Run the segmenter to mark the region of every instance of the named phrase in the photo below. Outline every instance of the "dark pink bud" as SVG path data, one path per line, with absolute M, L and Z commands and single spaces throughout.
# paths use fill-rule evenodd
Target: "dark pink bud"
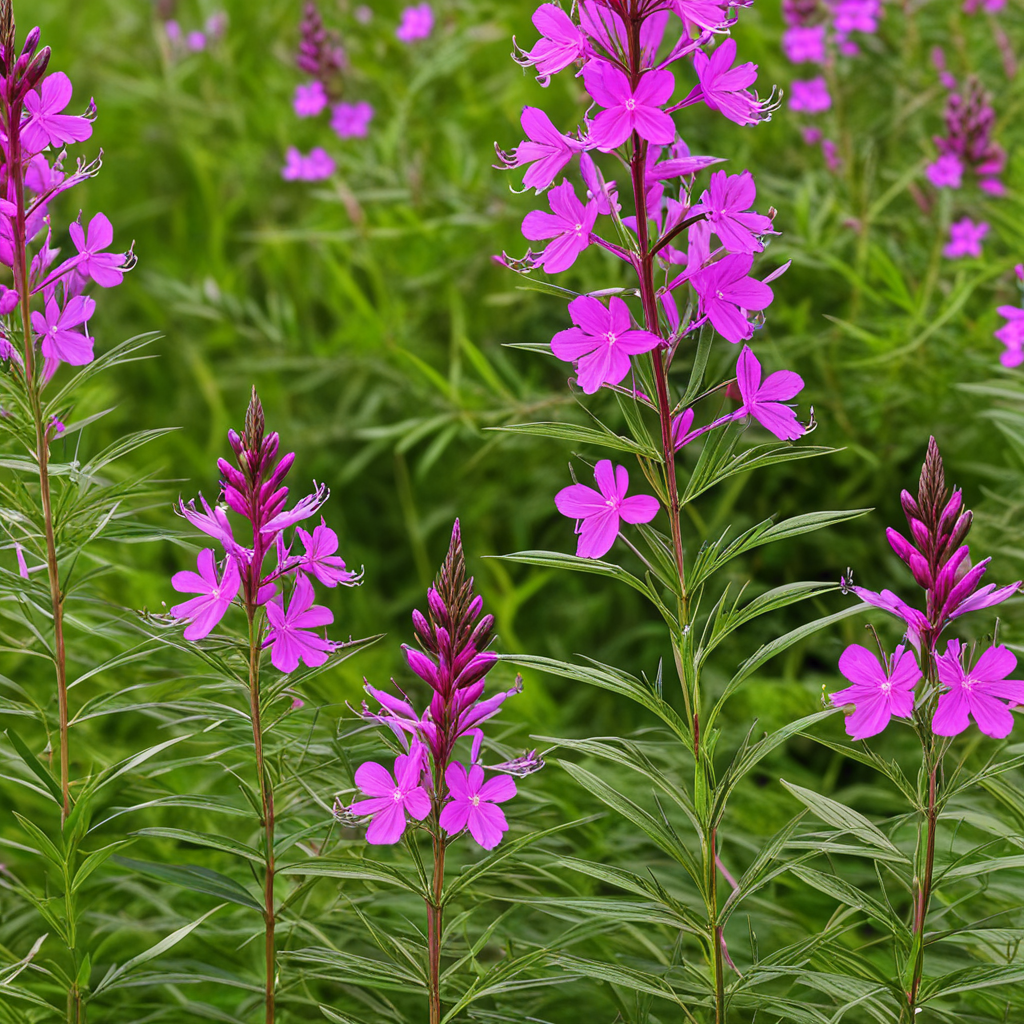
M 47 69 L 51 54 L 50 46 L 46 46 L 38 53 L 30 65 L 25 76 L 25 83 L 28 88 L 35 88 L 43 77 Z
M 412 620 L 414 628 L 427 645 L 433 648 L 435 646 L 429 624 L 426 619 L 419 610 L 414 609 L 412 613 Z
M 932 584 L 932 578 L 930 569 L 925 558 L 915 551 L 912 555 L 908 563 L 914 578 L 918 585 L 926 589 L 930 588 Z
M 432 586 L 428 591 L 427 597 L 430 610 L 433 615 L 441 622 L 448 622 L 448 610 L 438 591 Z
M 968 557 L 970 549 L 965 545 L 957 550 L 938 572 L 934 586 L 937 601 L 941 604 L 954 586 L 958 579 L 958 571 Z M 969 561 L 965 564 L 969 566 Z
M 952 550 L 962 544 L 967 535 L 970 531 L 973 519 L 973 514 L 969 509 L 961 514 L 953 528 L 950 538 L 947 542 L 945 550 Z
M 943 511 L 940 518 L 937 530 L 940 536 L 947 533 L 958 515 L 962 506 L 962 491 L 959 489 L 955 489 L 949 501 Z
M 913 546 L 897 531 L 892 528 L 887 528 L 886 535 L 893 550 L 904 562 L 910 565 L 912 557 L 917 553 Z
M 483 596 L 477 595 L 470 604 L 467 610 L 467 617 L 468 621 L 472 622 L 481 614 L 483 607 Z M 469 583 L 472 586 L 473 581 L 471 577 Z
M 282 511 L 286 501 L 288 493 L 288 487 L 282 487 L 271 495 L 269 499 L 261 501 L 263 515 L 265 519 L 270 519 Z
M 457 676 L 478 654 L 478 649 L 470 643 L 462 647 L 455 658 L 452 665 L 452 673 Z
M 456 691 L 452 697 L 451 703 L 455 715 L 460 715 L 478 699 L 483 693 L 485 687 L 485 683 L 482 679 L 476 682 Z
M 991 559 L 986 559 L 967 571 L 963 577 L 953 588 L 943 607 L 939 620 L 940 622 L 947 618 L 969 596 L 975 591 L 986 571 Z
M 901 493 L 901 504 L 905 514 L 908 519 L 914 518 L 921 519 L 921 513 L 916 501 L 909 491 L 905 489 Z
M 35 53 L 37 47 L 41 36 L 41 30 L 39 26 L 35 26 L 27 35 L 22 50 L 22 56 L 26 55 L 30 56 Z
M 264 458 L 268 462 L 274 459 L 279 449 L 279 435 L 276 431 L 265 438 L 262 450 L 262 454 Z
M 239 489 L 244 488 L 246 483 L 244 475 L 236 468 L 222 458 L 218 458 L 218 468 L 225 479 L 233 486 Z
M 274 468 L 268 480 L 275 488 L 290 470 L 295 460 L 295 452 L 284 455 Z
M 457 677 L 454 684 L 456 689 L 478 682 L 484 677 L 497 660 L 497 655 L 491 652 L 483 652 L 475 657 L 470 663 Z
M 913 518 L 909 522 L 915 545 L 920 550 L 927 550 L 931 539 L 929 530 L 925 524 L 919 519 Z
M 249 505 L 247 500 L 239 490 L 229 484 L 224 489 L 224 499 L 229 508 L 241 515 L 248 517 L 250 513 Z
M 474 629 L 469 639 L 468 645 L 479 650 L 486 646 L 494 626 L 495 621 L 493 615 L 488 614 L 481 619 Z
M 237 456 L 241 458 L 243 450 L 242 440 L 239 434 L 233 429 L 229 429 L 228 434 L 228 438 L 229 444 Z
M 415 673 L 427 682 L 435 689 L 439 689 L 439 683 L 438 666 L 429 658 L 421 652 L 404 644 L 403 651 L 410 667 Z

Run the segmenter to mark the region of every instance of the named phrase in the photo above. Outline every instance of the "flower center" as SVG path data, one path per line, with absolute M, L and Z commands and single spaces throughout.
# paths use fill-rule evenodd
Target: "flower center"
M 392 798 L 395 803 L 399 803 L 403 800 L 403 795 L 400 788 L 396 787 L 393 792 Z
M 724 300 L 725 297 L 723 291 L 720 290 L 716 290 L 716 297 L 721 300 Z
M 617 340 L 617 335 L 610 331 L 605 333 L 605 337 L 608 345 L 613 347 Z
M 581 233 L 583 229 L 583 225 L 580 223 L 576 223 L 574 229 L 577 234 Z
M 631 97 L 626 101 L 625 105 L 627 110 L 633 111 L 636 107 L 636 103 L 635 99 Z
M 471 802 L 473 806 L 479 806 L 480 802 L 480 797 L 478 794 L 474 794 L 472 798 L 471 797 Z
M 887 695 L 891 693 L 892 687 L 892 681 L 888 679 L 881 684 L 881 689 L 882 693 Z

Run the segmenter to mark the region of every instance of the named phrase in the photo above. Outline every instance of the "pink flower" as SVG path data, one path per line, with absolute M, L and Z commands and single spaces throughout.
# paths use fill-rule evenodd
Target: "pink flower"
M 1009 368 L 1015 367 L 1024 362 L 1024 309 L 1008 305 L 999 306 L 996 313 L 1006 318 L 1008 322 L 994 332 L 994 336 L 1006 346 L 1006 350 L 1000 357 L 1000 363 Z
M 595 468 L 595 478 L 599 491 L 578 483 L 562 489 L 555 497 L 555 504 L 561 514 L 578 520 L 576 531 L 579 536 L 577 556 L 585 558 L 601 558 L 610 550 L 620 531 L 620 520 L 633 524 L 650 522 L 657 514 L 660 507 L 656 498 L 648 495 L 635 495 L 627 498 L 628 473 L 624 466 L 613 468 L 610 460 L 605 459 L 598 462 Z
M 15 546 L 16 559 L 18 567 L 19 576 L 24 579 L 29 579 L 29 572 L 24 554 L 24 548 L 19 544 L 15 542 Z
M 186 44 L 188 49 L 193 52 L 200 52 L 206 49 L 207 39 L 205 33 L 200 30 L 193 30 L 188 33 L 186 39 Z
M 972 669 L 965 671 L 962 659 L 964 652 L 960 640 L 948 641 L 946 652 L 937 658 L 939 681 L 949 689 L 940 696 L 932 724 L 933 733 L 942 736 L 955 736 L 967 729 L 972 715 L 982 733 L 994 738 L 1005 738 L 1013 729 L 1013 716 L 1009 708 L 1024 702 L 1024 681 L 1005 678 L 1016 668 L 1017 658 L 1004 646 L 990 647 L 980 658 Z
M 834 7 L 834 26 L 837 33 L 844 34 L 854 31 L 872 34 L 877 31 L 881 5 L 880 0 L 839 0 Z
M 873 653 L 862 646 L 854 644 L 846 648 L 839 660 L 839 670 L 853 685 L 829 695 L 833 707 L 855 704 L 855 711 L 846 718 L 845 725 L 847 734 L 856 740 L 863 740 L 883 731 L 892 717 L 910 718 L 913 712 L 914 700 L 913 690 L 922 675 L 913 652 L 897 647 L 890 662 L 881 664 Z
M 365 137 L 368 133 L 369 124 L 374 115 L 374 110 L 371 104 L 365 101 L 360 101 L 354 104 L 341 102 L 332 107 L 331 127 L 340 138 Z
M 969 217 L 965 217 L 951 225 L 950 242 L 943 248 L 943 255 L 948 259 L 954 259 L 966 257 L 980 258 L 982 254 L 981 242 L 990 229 L 987 222 L 974 223 Z
M 590 143 L 597 148 L 606 151 L 614 150 L 625 142 L 634 131 L 642 138 L 659 145 L 669 144 L 675 140 L 675 126 L 671 116 L 660 107 L 670 100 L 675 87 L 674 77 L 670 71 L 647 71 L 640 79 L 634 93 L 626 75 L 611 65 L 597 60 L 585 65 L 583 75 L 586 89 L 598 104 L 606 108 L 597 115 L 590 127 L 589 136 Z
M 690 216 L 704 212 L 706 221 L 728 251 L 734 253 L 751 253 L 763 251 L 764 246 L 756 236 L 771 232 L 772 222 L 770 217 L 749 211 L 756 198 L 756 186 L 752 175 L 748 170 L 736 175 L 729 175 L 724 171 L 717 171 L 710 177 L 710 188 L 703 193 L 700 203 L 689 211 Z
M 91 317 L 95 309 L 95 300 L 84 296 L 75 296 L 69 300 L 62 311 L 54 297 L 46 302 L 45 313 L 31 312 L 32 327 L 41 340 L 41 350 L 46 359 L 64 362 L 75 366 L 89 364 L 93 359 L 93 338 L 73 329 L 83 324 Z
M 92 124 L 87 117 L 61 114 L 72 98 L 73 88 L 67 75 L 62 72 L 55 72 L 44 79 L 39 91 L 31 90 L 25 95 L 24 106 L 30 116 L 21 124 L 21 136 L 25 149 L 31 153 L 38 153 L 48 145 L 58 146 L 86 140 L 92 135 Z
M 103 213 L 97 213 L 89 222 L 87 234 L 83 230 L 80 222 L 74 222 L 69 227 L 69 234 L 80 257 L 75 266 L 77 273 L 90 278 L 102 287 L 113 287 L 122 283 L 124 274 L 125 253 L 102 252 L 113 242 L 113 229 L 109 220 Z
M 723 9 L 725 5 L 707 0 L 671 0 L 672 6 L 679 16 L 684 22 L 702 29 L 714 31 L 724 26 L 727 21 L 726 15 Z
M 442 808 L 439 823 L 449 836 L 454 836 L 468 826 L 471 835 L 482 848 L 490 850 L 497 846 L 508 829 L 507 820 L 502 810 L 494 805 L 509 800 L 517 794 L 514 781 L 508 776 L 497 776 L 484 783 L 484 769 L 475 763 L 467 772 L 460 762 L 453 762 L 446 770 L 445 777 L 452 799 Z
M 521 232 L 529 240 L 553 239 L 543 252 L 534 258 L 534 265 L 542 267 L 547 273 L 558 273 L 572 266 L 581 252 L 591 244 L 592 232 L 597 216 L 597 204 L 592 202 L 583 205 L 576 196 L 571 182 L 565 181 L 548 193 L 548 200 L 552 213 L 548 214 L 541 211 L 531 211 L 524 219 Z
M 695 415 L 693 408 L 688 408 L 671 420 L 671 430 L 674 448 L 677 452 L 696 437 L 697 433 L 691 433 L 691 429 Z
M 587 41 L 582 31 L 562 9 L 553 3 L 541 4 L 532 17 L 533 24 L 542 36 L 531 51 L 523 53 L 517 60 L 524 67 L 535 66 L 542 84 L 546 85 L 550 76 L 564 69 L 583 56 L 587 48 Z
M 328 99 L 324 86 L 320 81 L 311 81 L 313 82 L 299 84 L 296 88 L 293 101 L 294 113 L 301 118 L 316 117 L 327 107 Z
M 611 297 L 609 308 L 592 296 L 582 295 L 572 300 L 567 307 L 575 327 L 557 333 L 551 341 L 552 352 L 560 359 L 570 362 L 578 361 L 577 374 L 580 387 L 586 394 L 593 394 L 604 384 L 618 384 L 628 373 L 631 367 L 630 356 L 649 351 L 659 345 L 660 339 L 650 332 L 633 328 L 628 306 L 621 298 Z
M 528 140 L 520 143 L 510 155 L 498 152 L 505 168 L 510 169 L 531 164 L 524 176 L 523 186 L 540 191 L 550 186 L 558 175 L 575 154 L 583 151 L 583 143 L 557 131 L 546 112 L 538 108 L 528 106 L 523 109 L 521 123 Z
M 806 81 L 796 80 L 792 82 L 789 104 L 790 109 L 796 112 L 811 114 L 821 113 L 829 109 L 832 103 L 826 80 L 820 76 Z
M 296 578 L 294 589 L 286 612 L 280 599 L 267 604 L 267 615 L 271 628 L 264 643 L 264 647 L 271 646 L 271 659 L 275 668 L 284 673 L 290 673 L 298 667 L 300 660 L 310 667 L 316 667 L 325 663 L 329 655 L 335 648 L 335 644 L 311 630 L 333 623 L 333 613 L 325 607 L 312 605 L 315 598 L 313 587 L 306 576 L 301 575 Z
M 745 310 L 761 311 L 769 306 L 775 297 L 770 286 L 749 276 L 754 258 L 748 254 L 731 254 L 692 275 L 691 282 L 698 295 L 700 314 L 709 319 L 719 334 L 734 344 L 753 337 L 753 325 L 746 319 Z
M 397 756 L 394 763 L 394 776 L 381 765 L 375 762 L 364 763 L 355 771 L 355 783 L 370 799 L 355 801 L 349 809 L 354 815 L 374 815 L 366 833 L 366 842 L 376 845 L 389 845 L 397 842 L 405 831 L 408 815 L 417 820 L 422 820 L 430 813 L 430 797 L 420 783 L 423 767 L 423 747 L 415 743 L 409 754 Z
M 284 180 L 318 181 L 326 179 L 332 176 L 335 170 L 335 163 L 322 147 L 314 147 L 308 156 L 304 156 L 295 146 L 287 148 L 286 157 L 286 163 L 281 173 Z
M 775 371 L 761 383 L 762 367 L 749 346 L 744 346 L 737 363 L 737 380 L 743 403 L 736 416 L 751 415 L 766 429 L 781 440 L 794 440 L 806 433 L 806 427 L 798 421 L 794 410 L 783 403 L 797 395 L 805 387 L 802 378 L 793 371 Z
M 916 649 L 920 649 L 921 635 L 930 629 L 930 624 L 926 616 L 917 609 L 910 606 L 890 590 L 886 589 L 880 592 L 873 592 L 859 586 L 847 586 L 844 580 L 844 591 L 849 590 L 867 604 L 887 611 L 902 619 L 907 626 L 906 637 Z
M 938 188 L 948 188 L 957 189 L 961 188 L 964 169 L 962 161 L 955 154 L 947 154 L 940 157 L 925 168 L 925 173 L 932 185 Z
M 304 546 L 305 552 L 298 563 L 298 567 L 304 571 L 312 574 L 325 586 L 334 587 L 340 584 L 348 586 L 355 585 L 358 581 L 357 574 L 347 569 L 342 558 L 336 554 L 339 544 L 336 532 L 326 526 L 322 517 L 320 525 L 315 527 L 311 534 L 300 527 L 296 527 L 296 534 Z
M 740 125 L 753 125 L 767 117 L 767 101 L 760 100 L 749 89 L 757 80 L 757 66 L 749 62 L 733 68 L 737 49 L 736 40 L 729 38 L 721 43 L 710 57 L 699 49 L 694 53 L 693 60 L 699 83 L 687 99 L 691 101 L 702 99 L 708 107 Z
M 826 29 L 824 25 L 816 26 L 794 26 L 789 28 L 783 33 L 782 42 L 782 47 L 787 59 L 794 63 L 825 63 L 825 39 Z
M 395 33 L 397 39 L 407 44 L 427 38 L 431 34 L 434 23 L 434 17 L 432 9 L 429 3 L 424 2 L 404 9 L 401 15 L 401 22 Z
M 170 609 L 175 618 L 191 620 L 183 635 L 186 640 L 194 641 L 205 638 L 221 620 L 237 594 L 240 586 L 240 574 L 235 558 L 228 557 L 222 577 L 218 579 L 214 553 L 212 549 L 205 549 L 200 552 L 197 562 L 198 573 L 190 571 L 182 571 L 174 574 L 171 581 L 173 588 L 180 593 L 194 593 L 200 595 Z

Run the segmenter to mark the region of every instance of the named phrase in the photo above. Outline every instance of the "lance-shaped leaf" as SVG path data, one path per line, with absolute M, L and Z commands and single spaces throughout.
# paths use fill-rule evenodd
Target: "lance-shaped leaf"
M 652 601 L 653 597 L 646 584 L 618 565 L 598 559 L 583 558 L 563 553 L 537 550 L 519 552 L 507 555 L 489 556 L 505 561 L 548 568 L 565 569 L 604 576 L 627 584 Z
M 791 866 L 791 872 L 807 884 L 821 892 L 834 898 L 845 905 L 862 911 L 874 920 L 885 927 L 894 937 L 905 943 L 909 943 L 909 935 L 906 925 L 887 907 L 873 897 L 837 876 L 821 872 L 802 864 Z
M 229 877 L 207 868 L 189 865 L 168 865 L 145 862 L 114 856 L 111 861 L 125 868 L 136 871 L 160 881 L 172 884 L 262 912 L 264 905 L 243 886 Z
M 607 430 L 602 430 L 575 424 L 555 422 L 533 422 L 486 428 L 487 430 L 533 436 L 540 436 L 580 444 L 589 444 L 604 448 L 657 459 L 660 455 L 659 451 L 651 445 L 641 443 Z

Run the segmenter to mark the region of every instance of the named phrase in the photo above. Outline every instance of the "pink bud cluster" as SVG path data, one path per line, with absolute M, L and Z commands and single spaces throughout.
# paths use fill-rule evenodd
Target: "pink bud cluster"
M 930 708 L 932 732 L 947 737 L 965 731 L 972 715 L 982 731 L 993 737 L 1006 737 L 1012 727 L 1012 717 L 1004 701 L 1024 704 L 1024 681 L 1006 679 L 1016 666 L 1016 659 L 1004 646 L 992 646 L 972 668 L 966 663 L 967 649 L 958 639 L 949 639 L 944 654 L 937 653 L 941 634 L 961 615 L 998 605 L 1018 592 L 1020 581 L 1002 587 L 981 583 L 992 559 L 987 558 L 973 565 L 966 539 L 972 525 L 972 512 L 963 507 L 962 490 L 947 491 L 939 448 L 932 437 L 916 497 L 904 490 L 900 497 L 910 536 L 887 528 L 888 541 L 924 592 L 924 612 L 889 591 L 874 592 L 844 583 L 844 587 L 865 602 L 902 618 L 912 650 L 899 647 L 890 661 L 883 656 L 882 668 L 867 649 L 853 644 L 840 659 L 840 669 L 853 686 L 832 695 L 833 705 L 856 704 L 856 710 L 847 720 L 847 733 L 860 740 L 883 730 L 892 716 L 910 719 L 915 709 L 914 688 L 923 676 L 945 688 Z M 923 703 L 933 694 L 920 696 Z
M 503 811 L 494 805 L 514 797 L 517 788 L 509 775 L 525 775 L 544 764 L 534 753 L 519 761 L 494 767 L 502 773 L 486 782 L 479 760 L 484 735 L 481 725 L 498 713 L 507 698 L 519 692 L 520 686 L 484 698 L 486 676 L 497 657 L 486 649 L 494 630 L 494 616 L 483 614 L 483 598 L 473 593 L 473 578 L 466 578 L 459 523 L 455 522 L 448 557 L 435 585 L 427 593 L 427 615 L 415 609 L 412 617 L 419 647 L 403 646 L 408 666 L 433 692 L 425 711 L 418 713 L 409 697 L 397 697 L 368 685 L 365 690 L 381 708 L 373 712 L 364 703 L 363 716 L 390 728 L 406 752 L 396 759 L 393 775 L 375 761 L 361 766 L 354 775 L 357 786 L 369 797 L 350 805 L 351 814 L 374 815 L 366 833 L 369 843 L 386 844 L 397 842 L 405 832 L 407 816 L 420 821 L 433 814 L 431 825 L 453 837 L 465 828 L 482 847 L 489 850 L 499 843 L 508 826 Z M 457 745 L 464 737 L 470 740 L 468 768 L 455 758 Z
M 194 502 L 179 501 L 179 512 L 191 525 L 218 541 L 224 552 L 218 562 L 212 549 L 204 549 L 198 557 L 198 572 L 178 572 L 172 579 L 172 587 L 180 592 L 199 595 L 171 608 L 172 616 L 188 622 L 183 636 L 192 642 L 205 638 L 220 622 L 232 604 L 239 604 L 264 633 L 262 645 L 271 649 L 272 664 L 285 674 L 294 671 L 302 661 L 309 667 L 323 665 L 336 645 L 317 631 L 334 621 L 330 609 L 315 605 L 314 580 L 327 587 L 354 586 L 361 580 L 337 554 L 338 537 L 323 521 L 310 532 L 296 525 L 312 517 L 326 501 L 329 492 L 322 486 L 287 509 L 289 488 L 283 483 L 294 462 L 294 452 L 279 457 L 279 434 L 265 434 L 263 411 L 254 389 L 242 435 L 231 429 L 228 439 L 236 460 L 234 465 L 223 457 L 217 461 L 222 477 L 222 503 L 211 507 L 200 494 L 201 511 Z M 238 541 L 228 511 L 245 519 L 248 535 Z M 295 527 L 293 542 L 285 544 L 285 531 Z M 291 554 L 294 540 L 301 542 L 302 554 Z M 265 608 L 266 625 L 257 613 Z M 265 564 L 273 551 L 274 566 Z M 286 605 L 285 591 L 291 593 Z

